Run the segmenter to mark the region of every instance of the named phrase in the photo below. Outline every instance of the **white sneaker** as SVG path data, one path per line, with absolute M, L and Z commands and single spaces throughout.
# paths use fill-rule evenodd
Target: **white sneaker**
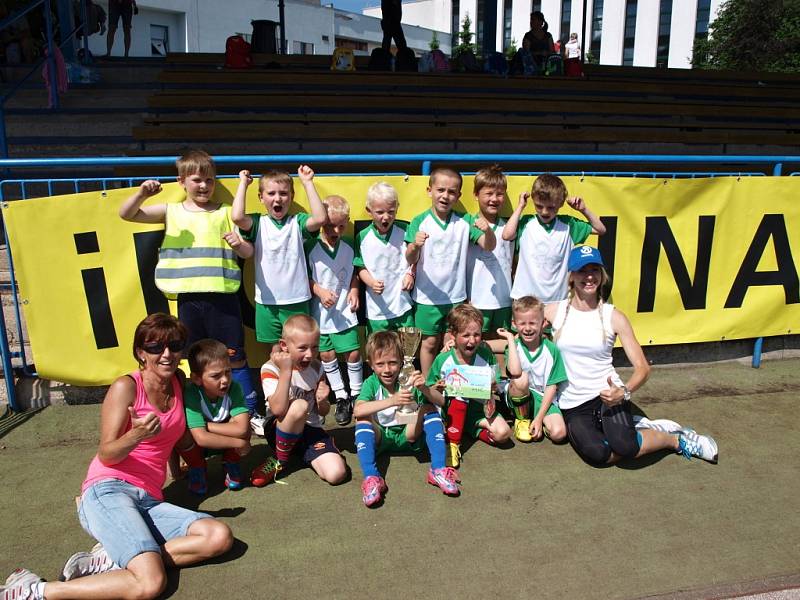
M 39 587 L 38 584 L 44 582 L 42 578 L 27 569 L 19 568 L 14 571 L 6 580 L 5 584 L 0 587 L 0 594 L 3 600 L 43 600 L 43 595 L 38 592 Z
M 712 437 L 698 434 L 692 429 L 686 428 L 679 435 L 679 448 L 678 452 L 688 459 L 694 456 L 715 464 L 718 462 L 718 445 Z
M 67 581 L 83 577 L 120 569 L 121 567 L 111 560 L 101 543 L 97 543 L 90 552 L 79 552 L 72 555 L 66 562 L 59 577 L 59 581 Z
M 651 420 L 645 417 L 641 417 L 636 414 L 633 418 L 635 429 L 639 430 L 644 429 L 649 429 L 671 434 L 680 433 L 684 429 L 681 425 L 674 421 L 667 419 L 657 419 Z
M 264 428 L 266 421 L 266 417 L 261 415 L 255 412 L 250 419 L 250 425 L 252 432 L 259 436 L 264 436 Z

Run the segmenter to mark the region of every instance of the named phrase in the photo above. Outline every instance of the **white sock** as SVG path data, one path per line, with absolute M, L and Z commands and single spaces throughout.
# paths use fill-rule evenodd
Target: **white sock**
M 348 376 L 350 387 L 350 392 L 352 396 L 356 396 L 361 392 L 363 376 L 362 371 L 363 364 L 361 360 L 356 361 L 358 362 L 347 362 Z
M 35 599 L 40 599 L 44 600 L 45 596 L 44 597 L 45 582 L 43 581 L 34 584 L 33 594 L 32 597 Z
M 322 361 L 322 366 L 329 384 L 337 399 L 342 398 L 347 399 L 347 394 L 339 367 L 338 360 L 335 359 L 328 362 Z

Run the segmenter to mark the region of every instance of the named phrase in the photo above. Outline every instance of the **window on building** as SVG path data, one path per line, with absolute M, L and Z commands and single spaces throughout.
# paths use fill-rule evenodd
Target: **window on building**
M 603 0 L 594 0 L 592 11 L 591 32 L 591 38 L 590 51 L 595 61 L 599 61 L 601 49 L 603 16 Z
M 625 66 L 630 66 L 633 64 L 637 11 L 637 0 L 626 0 L 625 22 L 622 64 Z
M 151 50 L 151 56 L 166 56 L 169 51 L 168 34 L 168 26 L 150 24 Z
M 695 38 L 702 39 L 706 39 L 708 36 L 708 32 L 710 17 L 710 8 L 711 0 L 698 0 L 697 7 Z
M 503 11 L 503 49 L 507 50 L 511 47 L 512 37 L 512 12 L 513 0 L 504 0 Z
M 667 66 L 669 55 L 670 35 L 673 0 L 661 0 L 660 7 L 658 41 L 656 62 L 657 66 Z
M 539 12 L 541 12 L 542 2 L 541 0 L 532 0 L 531 7 L 531 12 L 541 11 Z
M 460 43 L 459 37 L 459 33 L 461 29 L 461 24 L 459 18 L 460 4 L 460 0 L 452 0 L 452 5 L 451 30 L 452 36 L 451 43 L 451 47 L 454 48 Z
M 474 40 L 478 56 L 482 55 L 483 47 L 484 17 L 485 19 L 485 0 L 477 0 L 476 5 L 476 17 L 472 26 L 475 32 L 475 36 Z
M 293 41 L 293 54 L 312 55 L 314 54 L 314 45 L 313 43 L 298 41 Z
M 569 39 L 570 34 L 572 2 L 572 0 L 562 0 L 561 5 L 561 13 L 560 32 L 559 37 L 562 43 L 566 43 Z

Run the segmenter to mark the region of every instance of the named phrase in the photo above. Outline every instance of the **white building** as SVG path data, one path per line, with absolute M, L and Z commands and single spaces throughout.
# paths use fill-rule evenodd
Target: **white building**
M 590 50 L 601 64 L 643 66 L 650 67 L 662 65 L 672 68 L 690 68 L 693 42 L 696 36 L 706 34 L 709 22 L 714 20 L 723 0 L 497 0 L 496 29 L 496 51 L 502 51 L 514 43 L 518 48 L 524 35 L 529 29 L 529 16 L 532 11 L 542 10 L 554 40 L 566 40 L 571 32 L 577 32 L 584 51 Z M 454 39 L 468 14 L 472 22 L 473 42 L 482 43 L 482 24 L 484 20 L 485 0 L 412 0 L 403 4 L 403 24 L 431 27 L 435 29 L 452 31 Z M 364 9 L 364 14 L 380 17 L 380 6 Z M 580 35 L 581 23 L 585 23 L 584 34 Z
M 252 33 L 251 20 L 279 20 L 278 2 L 262 0 L 234 0 L 230 2 L 215 0 L 137 0 L 139 11 L 133 18 L 130 56 L 155 56 L 168 52 L 190 52 L 217 53 L 224 52 L 227 37 L 238 33 L 248 36 Z M 382 34 L 379 18 L 332 8 L 332 4 L 322 5 L 319 0 L 285 0 L 285 24 L 287 52 L 291 54 L 317 54 L 330 55 L 337 46 L 351 47 L 358 54 L 369 54 L 373 48 L 381 46 Z M 435 32 L 429 27 L 403 26 L 408 45 L 419 53 L 427 50 Z M 94 35 L 89 38 L 91 53 L 102 56 L 106 51 L 106 36 Z M 444 52 L 450 52 L 449 27 L 436 32 Z M 121 26 L 116 33 L 112 56 L 123 55 L 123 36 Z M 107 10 L 107 0 L 94 1 Z

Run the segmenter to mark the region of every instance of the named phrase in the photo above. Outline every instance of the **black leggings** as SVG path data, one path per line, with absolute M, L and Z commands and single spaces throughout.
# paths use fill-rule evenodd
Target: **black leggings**
M 610 407 L 606 406 L 599 396 L 572 409 L 561 409 L 567 428 L 570 443 L 584 460 L 591 465 L 600 466 L 607 464 L 612 452 L 625 458 L 633 458 L 638 454 L 640 447 L 638 435 L 635 429 L 630 408 L 630 403 L 626 402 Z

